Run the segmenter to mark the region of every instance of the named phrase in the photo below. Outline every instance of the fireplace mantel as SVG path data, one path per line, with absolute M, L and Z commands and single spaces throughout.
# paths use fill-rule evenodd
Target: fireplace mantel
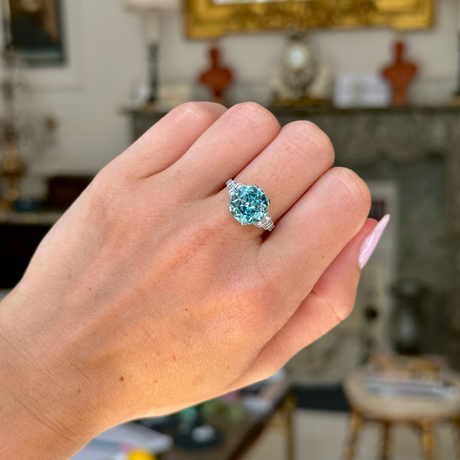
M 337 162 L 351 168 L 355 168 L 372 164 L 384 159 L 397 163 L 411 163 L 433 154 L 443 155 L 446 162 L 446 204 L 447 214 L 446 221 L 448 249 L 448 277 L 447 282 L 450 346 L 449 354 L 452 365 L 460 370 L 460 107 L 410 107 L 375 109 L 353 109 L 343 110 L 330 107 L 323 107 L 300 109 L 271 109 L 282 126 L 295 120 L 308 120 L 316 124 L 327 133 L 335 147 Z M 132 120 L 133 138 L 136 139 L 167 113 L 130 110 L 126 112 Z
M 428 154 L 437 153 L 444 154 L 460 146 L 460 107 L 447 107 L 409 107 L 374 109 L 338 109 L 330 107 L 322 107 L 303 109 L 270 109 L 282 125 L 297 120 L 309 120 L 321 127 L 329 136 L 336 150 L 337 161 L 350 167 L 364 166 L 377 161 L 384 157 L 398 163 L 408 163 Z M 133 119 L 133 136 L 135 140 L 141 135 L 155 122 L 164 116 L 165 112 L 134 111 L 127 111 Z

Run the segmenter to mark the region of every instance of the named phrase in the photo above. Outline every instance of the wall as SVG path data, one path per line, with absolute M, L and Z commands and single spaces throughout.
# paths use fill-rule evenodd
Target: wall
M 125 0 L 64 0 L 70 52 L 70 64 L 66 69 L 29 71 L 29 79 L 37 88 L 27 103 L 36 112 L 54 113 L 60 121 L 58 142 L 53 152 L 35 163 L 31 173 L 36 176 L 61 172 L 95 172 L 130 144 L 129 122 L 121 113 L 122 108 L 127 106 L 132 86 L 146 76 L 146 60 L 142 20 L 124 9 Z M 442 0 L 437 6 L 437 24 L 434 30 L 401 34 L 386 30 L 328 31 L 314 31 L 310 36 L 317 53 L 326 61 L 334 72 L 351 71 L 375 71 L 391 59 L 390 44 L 400 35 L 408 44 L 408 56 L 421 64 L 420 81 L 414 89 L 416 100 L 422 101 L 432 91 L 448 94 L 455 86 L 457 64 L 456 43 L 457 3 Z M 222 38 L 219 43 L 224 53 L 224 62 L 235 70 L 238 82 L 232 93 L 235 100 L 253 99 L 265 103 L 269 94 L 268 85 L 271 70 L 276 63 L 286 37 L 284 33 L 264 33 L 252 36 L 238 35 Z M 160 65 L 161 82 L 170 84 L 175 82 L 195 84 L 196 77 L 207 64 L 206 52 L 210 43 L 205 41 L 187 41 L 182 31 L 182 17 L 177 13 L 167 13 L 162 16 L 162 45 Z M 197 89 L 195 93 L 200 97 L 207 94 Z
M 69 51 L 69 65 L 62 69 L 28 70 L 28 79 L 36 88 L 27 104 L 29 109 L 33 106 L 34 113 L 53 113 L 59 121 L 58 142 L 53 151 L 34 164 L 33 175 L 63 172 L 82 173 L 94 173 L 124 149 L 129 143 L 129 128 L 127 120 L 122 114 L 122 108 L 127 106 L 132 85 L 147 74 L 143 31 L 138 17 L 125 11 L 122 0 L 64 0 L 64 11 Z

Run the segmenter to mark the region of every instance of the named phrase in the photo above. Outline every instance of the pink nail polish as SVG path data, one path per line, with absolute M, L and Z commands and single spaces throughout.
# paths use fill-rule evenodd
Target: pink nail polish
M 380 221 L 370 234 L 366 238 L 363 242 L 361 246 L 358 261 L 359 268 L 362 269 L 366 264 L 370 258 L 376 247 L 390 219 L 390 215 L 386 214 Z

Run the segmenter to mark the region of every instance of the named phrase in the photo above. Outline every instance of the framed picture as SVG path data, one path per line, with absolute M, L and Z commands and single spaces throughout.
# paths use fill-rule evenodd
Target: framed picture
M 401 30 L 429 29 L 434 23 L 434 0 L 272 0 L 185 0 L 186 31 L 189 38 L 214 38 L 228 33 L 243 32 L 256 32 L 270 30 L 306 31 L 317 28 L 348 28 L 371 27 L 388 27 Z
M 39 67 L 64 64 L 65 60 L 63 40 L 62 9 L 62 0 L 7 0 L 9 3 L 11 22 L 11 27 L 12 43 L 14 48 L 24 59 L 28 66 Z

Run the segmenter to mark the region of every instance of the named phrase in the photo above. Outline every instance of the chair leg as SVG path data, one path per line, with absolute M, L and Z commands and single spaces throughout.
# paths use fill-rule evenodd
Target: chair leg
M 455 434 L 457 442 L 457 458 L 460 459 L 460 419 L 457 419 L 453 420 L 455 432 Z
M 345 460 L 354 460 L 356 453 L 356 447 L 358 439 L 359 433 L 361 429 L 363 423 L 362 416 L 357 412 L 353 411 L 350 420 L 350 433 L 348 441 L 345 452 Z
M 390 435 L 391 423 L 387 421 L 383 421 L 382 424 L 382 434 L 381 455 L 381 460 L 389 460 L 390 456 L 389 451 L 390 453 Z
M 287 443 L 287 460 L 295 460 L 295 446 L 294 423 L 294 415 L 297 403 L 294 397 L 290 396 L 287 400 L 284 407 L 284 411 L 286 427 Z
M 422 431 L 422 448 L 423 456 L 424 460 L 435 460 L 434 449 L 434 441 L 433 424 L 431 420 L 425 419 L 420 422 L 420 426 Z

